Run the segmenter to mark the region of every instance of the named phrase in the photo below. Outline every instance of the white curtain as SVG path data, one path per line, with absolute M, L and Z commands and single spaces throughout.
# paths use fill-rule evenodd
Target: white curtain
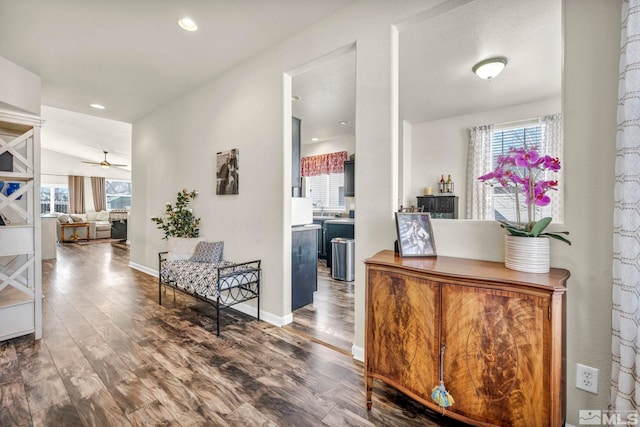
M 467 218 L 479 220 L 495 220 L 493 201 L 493 194 L 492 187 L 477 180 L 479 177 L 486 174 L 493 170 L 492 163 L 493 125 L 486 125 L 470 128 L 469 131 L 469 145 L 467 165 Z
M 560 184 L 556 193 L 553 197 L 554 202 L 549 205 L 551 212 L 545 213 L 545 216 L 551 216 L 555 222 L 564 222 L 564 192 L 562 184 L 564 181 L 563 177 L 564 173 L 563 155 L 564 153 L 563 126 L 561 114 L 554 114 L 541 117 L 539 121 L 541 132 L 540 153 L 560 158 L 562 167 L 557 173 L 549 174 L 548 179 L 557 180 Z
M 631 0 L 623 2 L 618 114 L 617 119 L 618 126 L 616 141 L 617 152 L 615 165 L 613 258 L 612 365 L 610 407 L 618 412 L 639 410 L 640 398 L 640 332 L 640 236 L 637 231 L 640 226 L 640 216 L 637 209 L 640 204 L 640 106 L 639 102 L 640 86 L 640 0 Z

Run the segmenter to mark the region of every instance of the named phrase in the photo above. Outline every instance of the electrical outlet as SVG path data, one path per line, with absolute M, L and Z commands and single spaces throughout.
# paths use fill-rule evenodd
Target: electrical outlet
M 578 363 L 576 371 L 576 386 L 577 388 L 594 394 L 598 394 L 598 378 L 599 370 L 595 368 L 584 365 Z

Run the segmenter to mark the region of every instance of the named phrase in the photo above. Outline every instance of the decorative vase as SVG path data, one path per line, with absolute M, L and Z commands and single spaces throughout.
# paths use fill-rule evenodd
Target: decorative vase
M 8 196 L 15 192 L 16 191 L 20 188 L 20 183 L 9 182 L 7 185 L 6 194 Z M 19 201 L 22 197 L 23 196 L 19 196 L 15 199 Z
M 505 237 L 505 267 L 513 270 L 534 273 L 545 273 L 549 272 L 550 266 L 550 245 L 549 238 L 545 237 L 526 237 L 514 236 L 507 234 Z

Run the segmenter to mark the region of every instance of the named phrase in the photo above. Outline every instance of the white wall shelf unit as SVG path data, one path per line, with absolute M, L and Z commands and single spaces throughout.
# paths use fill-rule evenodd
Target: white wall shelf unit
M 0 227 L 0 341 L 33 333 L 36 340 L 42 338 L 41 230 L 39 206 L 40 170 L 40 129 L 43 121 L 36 116 L 0 109 L 0 155 L 10 159 L 9 165 L 4 161 L 0 173 L 0 211 L 6 224 Z

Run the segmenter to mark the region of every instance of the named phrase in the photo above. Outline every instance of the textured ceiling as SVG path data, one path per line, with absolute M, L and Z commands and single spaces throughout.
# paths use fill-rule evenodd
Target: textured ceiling
M 561 0 L 514 1 L 510 0 L 476 0 L 449 12 L 429 19 L 400 33 L 400 101 L 401 117 L 409 122 L 416 123 L 505 107 L 560 96 L 561 90 L 562 48 Z M 509 61 L 503 73 L 490 81 L 480 79 L 472 73 L 471 69 L 475 63 L 494 56 L 506 56 Z

